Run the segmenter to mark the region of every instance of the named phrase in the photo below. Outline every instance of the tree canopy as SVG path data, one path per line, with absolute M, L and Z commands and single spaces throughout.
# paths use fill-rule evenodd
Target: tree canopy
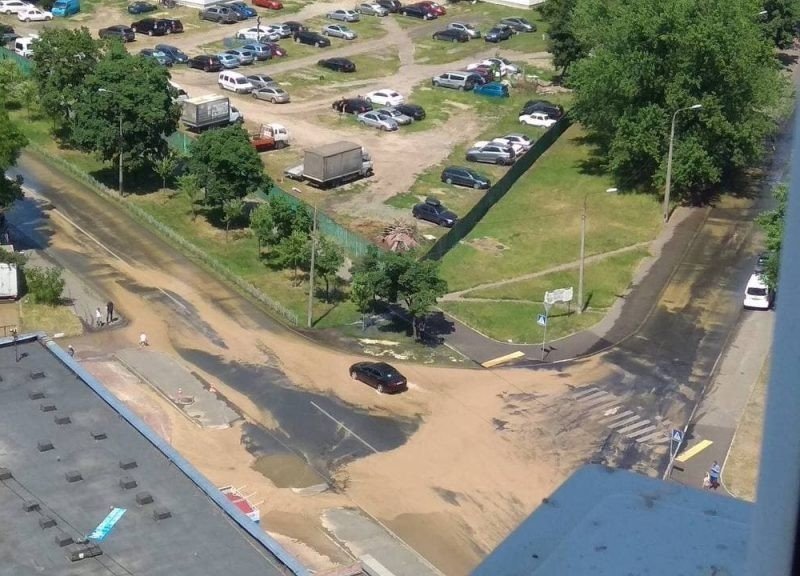
M 567 74 L 571 65 L 586 55 L 586 48 L 575 36 L 572 29 L 572 16 L 577 0 L 549 0 L 540 7 L 541 14 L 548 23 L 548 51 L 552 54 L 554 66 L 561 71 L 562 77 Z
M 777 288 L 779 268 L 785 224 L 785 218 L 788 202 L 788 187 L 784 183 L 774 190 L 774 196 L 776 200 L 776 207 L 772 210 L 762 213 L 757 220 L 766 234 L 766 244 L 770 253 L 766 263 L 763 275 L 767 284 L 773 289 Z
M 786 48 L 791 46 L 800 21 L 800 0 L 764 0 L 762 4 L 764 14 L 760 14 L 762 23 L 762 28 L 768 40 L 778 48 Z
M 677 116 L 672 178 L 675 196 L 704 201 L 706 192 L 725 178 L 760 158 L 765 136 L 775 129 L 769 114 L 788 87 L 781 77 L 771 44 L 767 42 L 757 20 L 761 5 L 756 0 L 711 0 L 701 3 L 678 0 L 577 0 L 572 17 L 572 30 L 579 42 L 592 48 L 590 54 L 572 65 L 569 78 L 575 90 L 574 116 L 588 129 L 591 137 L 599 146 L 599 156 L 621 187 L 661 186 L 664 180 L 671 121 L 675 111 L 699 102 L 703 109 L 683 112 Z
M 0 106 L 0 177 L 0 211 L 11 206 L 17 199 L 21 199 L 23 195 L 20 179 L 11 179 L 5 176 L 5 172 L 15 164 L 23 147 L 27 144 L 27 139 L 12 120 L 5 109 Z

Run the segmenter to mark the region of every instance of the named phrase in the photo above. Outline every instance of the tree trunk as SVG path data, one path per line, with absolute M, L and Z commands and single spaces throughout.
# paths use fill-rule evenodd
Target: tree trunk
M 226 243 L 228 242 L 228 238 L 230 222 L 230 219 L 226 220 L 225 239 Z
M 323 276 L 323 278 L 325 284 L 325 294 L 326 302 L 330 302 L 329 283 L 329 279 L 327 275 Z

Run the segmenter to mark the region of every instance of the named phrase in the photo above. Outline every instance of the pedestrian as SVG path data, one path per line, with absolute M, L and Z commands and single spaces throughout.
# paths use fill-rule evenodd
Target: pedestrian
M 113 301 L 109 300 L 106 305 L 106 323 L 110 324 L 114 319 L 113 314 L 114 310 L 114 306 Z
M 708 473 L 709 478 L 712 489 L 716 490 L 720 484 L 721 468 L 717 461 L 714 461 Z
M 73 346 L 72 345 L 68 345 L 68 352 L 71 358 L 75 356 L 75 350 Z
M 103 325 L 103 318 L 100 307 L 97 307 L 95 312 L 96 324 L 97 327 L 102 327 Z
M 148 340 L 146 335 L 143 331 L 140 335 L 139 340 L 139 345 L 140 347 L 144 347 L 149 346 Z

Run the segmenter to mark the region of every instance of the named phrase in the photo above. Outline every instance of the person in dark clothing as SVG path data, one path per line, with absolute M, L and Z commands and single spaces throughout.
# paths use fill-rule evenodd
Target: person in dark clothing
M 113 312 L 114 314 L 114 305 L 112 301 L 108 301 L 106 307 L 107 314 L 106 315 L 106 323 L 109 324 L 113 321 L 114 317 Z

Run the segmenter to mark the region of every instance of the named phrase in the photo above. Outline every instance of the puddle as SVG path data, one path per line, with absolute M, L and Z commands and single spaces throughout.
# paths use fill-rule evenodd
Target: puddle
M 279 488 L 305 488 L 326 482 L 301 457 L 293 453 L 281 453 L 258 457 L 251 467 L 263 475 Z

